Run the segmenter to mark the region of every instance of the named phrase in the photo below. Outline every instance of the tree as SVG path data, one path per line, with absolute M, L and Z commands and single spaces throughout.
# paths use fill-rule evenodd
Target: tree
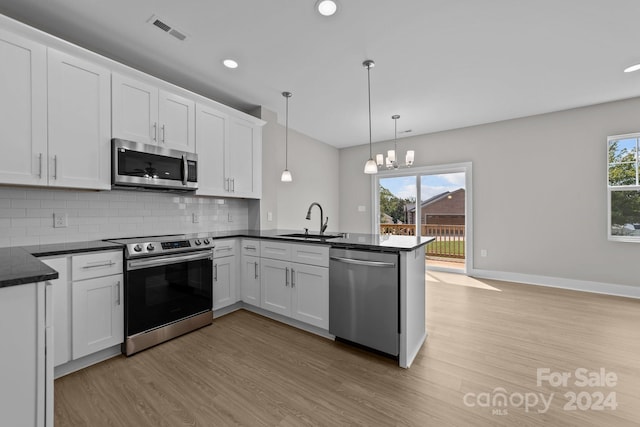
M 381 222 L 384 221 L 384 214 L 388 215 L 392 218 L 394 223 L 402 222 L 406 222 L 406 208 L 407 204 L 415 202 L 415 198 L 408 198 L 402 199 L 394 195 L 391 191 L 380 185 L 380 208 Z

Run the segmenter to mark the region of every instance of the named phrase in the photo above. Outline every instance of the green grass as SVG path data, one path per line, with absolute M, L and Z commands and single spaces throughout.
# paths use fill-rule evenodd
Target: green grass
M 442 256 L 450 255 L 454 255 L 465 256 L 465 240 L 453 240 L 451 241 L 436 241 L 432 242 L 427 245 L 427 253 L 442 254 Z

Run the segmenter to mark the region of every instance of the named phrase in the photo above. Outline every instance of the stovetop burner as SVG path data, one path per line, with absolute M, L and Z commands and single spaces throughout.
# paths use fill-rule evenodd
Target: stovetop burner
M 210 249 L 214 248 L 213 241 L 208 236 L 202 237 L 195 235 L 188 236 L 183 234 L 178 234 L 174 235 L 154 236 L 146 236 L 117 239 L 104 239 L 107 241 L 125 245 L 125 258 L 129 259 L 143 257 L 156 256 L 197 250 Z

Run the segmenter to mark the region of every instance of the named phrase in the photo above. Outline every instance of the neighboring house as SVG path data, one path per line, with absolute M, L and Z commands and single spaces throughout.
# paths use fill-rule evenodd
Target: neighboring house
M 389 215 L 385 213 L 382 213 L 381 216 L 380 223 L 383 224 L 392 224 L 394 223 L 393 218 Z
M 465 190 L 461 188 L 452 192 L 448 191 L 442 193 L 422 202 L 420 210 L 421 220 L 422 224 L 461 225 L 465 225 Z M 416 207 L 414 204 L 407 205 L 408 222 L 413 224 L 415 223 Z

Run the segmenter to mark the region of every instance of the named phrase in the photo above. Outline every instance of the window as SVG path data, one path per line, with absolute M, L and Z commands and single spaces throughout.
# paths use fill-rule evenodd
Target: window
M 639 171 L 640 161 L 639 157 L 640 139 L 640 133 L 612 136 L 607 138 L 608 164 L 608 240 L 640 242 L 640 182 Z

